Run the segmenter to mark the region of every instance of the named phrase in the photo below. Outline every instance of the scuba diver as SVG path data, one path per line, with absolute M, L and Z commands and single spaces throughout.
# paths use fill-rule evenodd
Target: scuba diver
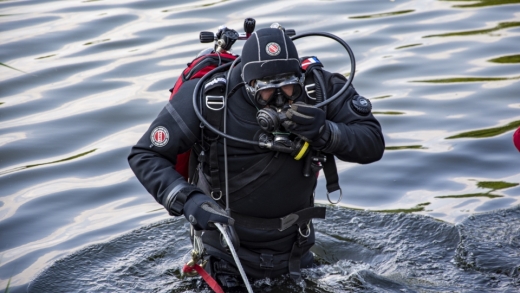
M 184 216 L 192 226 L 192 233 L 201 236 L 204 249 L 201 265 L 221 286 L 232 288 L 241 284 L 238 266 L 230 252 L 230 248 L 217 226 L 221 224 L 226 227 L 240 261 L 240 265 L 249 279 L 272 278 L 287 274 L 296 280 L 301 280 L 301 269 L 313 266 L 313 254 L 309 251 L 316 241 L 312 218 L 325 218 L 325 207 L 314 207 L 314 192 L 317 185 L 317 173 L 322 169 L 326 176 L 335 157 L 342 161 L 366 164 L 381 160 L 385 145 L 380 124 L 372 114 L 369 100 L 359 95 L 352 85 L 324 107 L 316 107 L 316 96 L 322 93 L 329 97 L 338 93 L 348 81 L 342 74 L 326 72 L 317 57 L 305 57 L 300 59 L 293 41 L 282 28 L 264 28 L 251 33 L 244 44 L 239 62 L 235 62 L 222 72 L 211 73 L 201 79 L 186 80 L 162 110 L 131 151 L 128 158 L 131 168 L 143 186 L 173 216 Z M 188 181 L 176 170 L 177 156 L 190 150 L 192 154 L 190 158 L 191 169 Z M 322 81 L 320 90 L 309 73 L 318 70 Z M 215 133 L 209 129 L 211 125 L 223 132 Z M 244 143 L 244 141 L 257 141 L 257 145 Z

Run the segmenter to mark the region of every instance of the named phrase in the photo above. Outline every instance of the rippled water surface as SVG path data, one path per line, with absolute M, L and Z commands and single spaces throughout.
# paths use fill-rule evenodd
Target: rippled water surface
M 26 292 L 32 280 L 30 292 L 176 292 L 206 290 L 194 280 L 178 279 L 178 272 L 189 246 L 184 220 L 171 219 L 135 179 L 125 159 L 129 151 L 168 100 L 169 90 L 186 64 L 200 51 L 209 46 L 198 41 L 199 31 L 216 31 L 221 24 L 241 31 L 245 17 L 255 17 L 258 29 L 276 22 L 299 33 L 323 31 L 339 35 L 352 47 L 357 63 L 354 84 L 358 92 L 371 100 L 374 112 L 382 125 L 387 147 L 383 160 L 366 166 L 338 162 L 344 207 L 371 211 L 330 207 L 328 219 L 316 223 L 318 240 L 315 250 L 322 266 L 307 271 L 304 288 L 283 280 L 256 284 L 257 291 L 309 292 L 517 292 L 520 288 L 520 229 L 518 206 L 520 199 L 520 155 L 512 144 L 512 133 L 520 124 L 520 0 L 318 1 L 4 1 L 0 4 L 0 290 L 9 287 L 11 292 Z M 331 40 L 314 37 L 295 41 L 301 55 L 317 55 L 329 70 L 349 74 L 350 66 L 346 52 Z M 318 201 L 326 204 L 325 185 L 321 177 L 316 194 Z M 236 42 L 233 52 L 240 53 L 242 43 Z

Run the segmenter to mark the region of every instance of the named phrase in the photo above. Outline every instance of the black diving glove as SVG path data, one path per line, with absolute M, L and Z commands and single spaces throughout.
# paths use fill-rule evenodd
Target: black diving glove
M 288 120 L 284 121 L 282 125 L 289 131 L 297 135 L 302 139 L 310 143 L 315 149 L 321 149 L 327 142 L 330 135 L 329 125 L 326 122 L 326 114 L 323 110 L 301 102 L 297 102 L 292 104 L 290 109 L 286 113 Z
M 211 223 L 220 223 L 228 225 L 234 225 L 234 220 L 226 214 L 225 210 L 220 207 L 217 202 L 207 195 L 200 193 L 193 193 L 188 199 L 184 205 L 183 212 L 186 218 L 193 226 L 195 230 L 207 230 L 216 229 L 216 226 Z

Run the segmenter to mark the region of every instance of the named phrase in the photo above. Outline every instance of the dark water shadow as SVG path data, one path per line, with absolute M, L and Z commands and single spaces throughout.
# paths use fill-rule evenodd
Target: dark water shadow
M 509 209 L 473 215 L 461 224 L 454 225 L 420 215 L 405 213 L 383 213 L 363 211 L 327 206 L 327 220 L 315 221 L 316 241 L 313 251 L 316 257 L 316 267 L 302 270 L 306 281 L 298 285 L 285 278 L 259 280 L 252 285 L 255 292 L 513 292 L 519 288 L 520 249 L 520 206 Z M 27 292 L 209 292 L 208 287 L 197 278 L 182 278 L 180 271 L 191 248 L 187 232 L 188 224 L 183 218 L 173 218 L 140 228 L 107 242 L 89 246 L 55 262 L 32 281 Z

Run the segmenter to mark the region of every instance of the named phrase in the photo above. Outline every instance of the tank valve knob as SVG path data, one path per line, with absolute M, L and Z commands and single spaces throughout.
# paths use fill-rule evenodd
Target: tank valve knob
M 210 43 L 214 41 L 215 41 L 215 36 L 213 32 L 203 31 L 201 32 L 200 33 L 199 38 L 201 43 Z
M 255 19 L 251 18 L 246 18 L 244 21 L 244 30 L 246 34 L 247 37 L 249 37 L 254 30 L 255 28 L 256 23 Z

